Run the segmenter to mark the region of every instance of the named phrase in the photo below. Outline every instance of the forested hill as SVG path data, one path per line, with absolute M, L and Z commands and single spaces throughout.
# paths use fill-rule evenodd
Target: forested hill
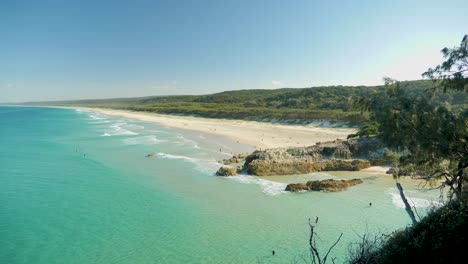
M 328 120 L 341 123 L 360 124 L 366 121 L 366 117 L 352 107 L 357 98 L 365 97 L 379 89 L 383 89 L 385 86 L 324 86 L 322 87 L 300 88 L 286 88 L 270 90 L 243 90 L 229 91 L 206 95 L 162 96 L 135 98 L 65 101 L 28 103 L 28 104 L 41 105 L 82 106 L 121 109 L 169 114 L 177 114 L 216 118 L 225 118 L 302 123 L 320 120 Z M 403 87 L 419 92 L 433 87 L 431 81 L 419 80 L 421 81 L 412 81 L 402 82 Z M 445 99 L 454 103 L 465 103 L 465 95 L 461 93 L 455 96 L 447 94 Z

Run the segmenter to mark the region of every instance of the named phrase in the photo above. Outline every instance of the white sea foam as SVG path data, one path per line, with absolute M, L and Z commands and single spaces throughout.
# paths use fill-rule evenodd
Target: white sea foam
M 101 135 L 102 136 L 114 136 L 133 135 L 138 135 L 138 133 L 122 128 L 123 125 L 126 125 L 126 123 L 122 122 L 120 123 L 116 123 L 110 126 L 110 128 L 113 130 L 109 131 L 108 131 Z
M 89 117 L 90 119 L 95 120 L 99 120 L 106 119 L 95 114 L 90 114 Z
M 210 174 L 222 165 L 213 160 L 208 160 L 196 158 L 180 155 L 176 155 L 165 153 L 157 153 L 157 158 L 176 159 L 182 160 L 195 164 L 195 169 L 196 169 L 201 172 L 209 174 Z
M 286 183 L 280 183 L 262 179 L 259 178 L 254 176 L 243 175 L 239 175 L 237 176 L 227 177 L 227 178 L 246 184 L 255 184 L 260 186 L 262 190 L 263 193 L 270 195 L 278 195 L 284 193 L 286 194 L 285 189 L 287 185 Z
M 127 145 L 131 145 L 150 144 L 159 144 L 165 142 L 167 142 L 167 140 L 158 139 L 156 136 L 152 135 L 147 135 L 149 136 L 133 137 L 124 139 L 123 142 Z
M 135 124 L 126 124 L 126 127 L 128 127 L 132 129 L 136 129 L 141 130 L 145 128 L 144 126 Z
M 169 132 L 159 130 L 151 129 L 152 130 L 147 130 L 148 132 L 153 133 L 166 133 L 166 134 Z
M 185 156 L 180 155 L 176 155 L 164 153 L 157 153 L 157 157 L 161 158 L 174 159 L 181 159 L 186 160 L 192 162 L 197 162 L 201 160 L 199 159 L 193 158 Z
M 196 144 L 197 142 L 193 140 L 188 139 L 182 136 L 183 135 L 178 135 L 177 138 L 182 140 L 183 141 L 187 143 Z
M 88 113 L 93 111 L 81 109 L 73 109 L 78 113 Z
M 407 199 L 409 203 L 412 207 L 420 208 L 433 207 L 439 207 L 443 204 L 437 201 L 433 201 L 421 198 L 417 198 L 406 196 Z M 398 193 L 390 193 L 392 201 L 395 206 L 399 208 L 405 208 L 405 206 L 401 197 Z
M 90 124 L 100 124 L 109 123 L 112 121 L 106 120 L 97 120 L 99 121 L 94 121 L 88 123 Z
M 188 139 L 182 136 L 183 135 L 179 135 L 176 137 L 184 142 L 176 141 L 175 141 L 176 143 L 181 144 L 186 144 L 190 145 L 195 148 L 197 149 L 201 149 L 203 148 L 199 147 L 198 142 L 194 141 L 195 140 Z

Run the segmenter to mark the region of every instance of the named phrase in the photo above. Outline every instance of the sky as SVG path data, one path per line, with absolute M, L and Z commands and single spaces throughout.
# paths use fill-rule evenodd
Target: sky
M 269 89 L 285 87 L 305 87 L 331 85 L 382 85 L 382 78 L 387 76 L 400 80 L 421 79 L 421 73 L 442 61 L 440 50 L 444 47 L 453 47 L 459 44 L 464 34 L 468 34 L 468 1 L 444 0 L 406 1 L 394 0 L 390 1 L 236 0 L 232 0 L 105 1 L 48 1 L 0 0 L 0 102 L 11 102 L 144 96 L 182 94 L 201 94 L 240 89 Z

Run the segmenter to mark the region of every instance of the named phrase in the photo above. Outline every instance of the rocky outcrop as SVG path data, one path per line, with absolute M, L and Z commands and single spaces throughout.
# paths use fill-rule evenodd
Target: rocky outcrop
M 238 169 L 241 169 L 239 168 L 225 167 L 221 167 L 216 173 L 216 175 L 221 176 L 233 176 L 237 175 Z
M 225 165 L 227 165 L 238 164 L 244 162 L 245 158 L 250 155 L 248 154 L 250 153 L 240 153 L 242 154 L 235 155 L 232 157 L 228 159 L 224 159 L 218 162 L 223 164 Z
M 278 175 L 305 174 L 313 172 L 326 171 L 356 171 L 372 166 L 368 160 L 382 157 L 384 150 L 382 143 L 378 140 L 373 138 L 369 139 L 361 139 L 354 139 L 345 141 L 339 140 L 321 143 L 309 147 L 269 149 L 262 151 L 256 151 L 245 158 L 244 170 L 249 174 L 261 176 Z
M 246 166 L 248 174 L 260 176 L 284 175 L 303 174 L 324 171 L 358 171 L 371 166 L 369 161 L 365 160 L 316 160 L 308 158 L 302 158 L 298 159 L 270 160 L 255 160 L 251 162 Z
M 262 176 L 281 175 L 304 174 L 323 171 L 358 171 L 362 169 L 370 167 L 375 160 L 385 159 L 383 144 L 377 138 L 358 138 L 360 139 L 341 140 L 319 143 L 313 146 L 306 147 L 284 148 L 269 149 L 260 151 L 256 151 L 250 154 L 240 154 L 236 155 L 231 158 L 219 162 L 225 165 L 231 165 L 235 164 L 239 165 L 244 162 L 242 169 L 237 169 L 237 173 L 242 171 L 252 175 Z M 227 172 L 222 166 L 216 175 L 233 174 L 233 172 Z
M 321 180 L 309 181 L 306 183 L 296 183 L 288 184 L 285 191 L 295 192 L 304 191 L 322 191 L 333 192 L 342 191 L 346 189 L 351 186 L 359 184 L 363 182 L 361 179 L 343 180 L 338 180 L 328 179 L 326 180 Z

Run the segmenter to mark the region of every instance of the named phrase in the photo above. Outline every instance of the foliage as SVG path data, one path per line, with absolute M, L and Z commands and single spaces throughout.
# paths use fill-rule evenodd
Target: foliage
M 412 94 L 397 82 L 388 86 L 385 92 L 381 92 L 375 95 L 366 103 L 366 107 L 371 111 L 371 120 L 378 122 L 380 135 L 383 142 L 389 147 L 401 151 L 407 151 L 407 155 L 402 156 L 401 164 L 410 163 L 433 168 L 433 172 L 427 175 L 427 179 L 436 176 L 446 178 L 445 185 L 450 187 L 452 194 L 459 195 L 462 185 L 463 170 L 468 166 L 468 118 L 468 111 L 465 106 L 455 110 L 451 105 L 440 100 L 436 100 L 428 94 Z
M 221 118 L 242 119 L 262 121 L 295 122 L 300 123 L 321 120 L 327 120 L 355 125 L 361 125 L 367 123 L 368 115 L 357 110 L 353 107 L 356 98 L 366 98 L 379 91 L 385 90 L 385 86 L 328 86 L 326 87 L 296 88 L 288 88 L 269 90 L 246 90 L 230 91 L 206 95 L 160 96 L 137 98 L 128 98 L 51 102 L 42 102 L 34 104 L 51 105 L 66 105 L 122 109 L 137 111 L 143 111 L 166 114 L 190 115 L 214 118 Z M 405 87 L 417 93 L 432 87 L 432 81 L 412 81 L 404 82 Z M 448 95 L 444 99 L 455 104 L 459 102 L 463 103 L 463 97 Z
M 448 89 L 462 91 L 468 91 L 468 35 L 465 35 L 462 40 L 460 46 L 451 49 L 449 48 L 445 48 L 441 50 L 443 55 L 446 60 L 442 64 L 438 65 L 434 68 L 431 68 L 422 75 L 436 81 L 438 85 L 442 87 L 446 91 Z
M 365 125 L 361 127 L 359 131 L 355 134 L 348 135 L 347 139 L 357 137 L 361 138 L 364 137 L 368 138 L 368 137 L 377 135 L 379 132 L 379 125 L 376 121 L 372 121 L 365 124 Z
M 349 263 L 358 264 L 408 263 L 464 263 L 466 257 L 462 253 L 466 244 L 465 237 L 468 230 L 468 225 L 466 219 L 468 219 L 468 208 L 467 199 L 459 201 L 453 201 L 442 207 L 431 212 L 418 223 L 404 230 L 398 231 L 392 234 L 387 239 L 383 236 L 378 237 L 366 236 L 360 242 L 353 245 L 350 251 Z
M 408 168 L 408 164 L 414 165 L 418 168 L 431 168 L 424 176 L 428 179 L 437 178 L 442 178 L 446 180 L 440 187 L 448 186 L 450 190 L 450 199 L 454 194 L 459 198 L 462 193 L 462 188 L 468 164 L 468 111 L 465 100 L 467 79 L 465 74 L 468 70 L 467 57 L 467 36 L 465 36 L 459 49 L 444 49 L 443 52 L 447 59 L 444 63 L 428 71 L 423 75 L 441 79 L 434 79 L 435 84 L 444 86 L 444 93 L 431 89 L 421 92 L 409 89 L 402 83 L 385 78 L 387 88 L 376 92 L 367 98 L 360 98 L 356 100 L 361 110 L 370 111 L 370 120 L 378 123 L 379 135 L 388 147 L 408 153 L 400 158 L 401 166 Z M 446 99 L 452 96 L 463 98 L 457 105 Z

